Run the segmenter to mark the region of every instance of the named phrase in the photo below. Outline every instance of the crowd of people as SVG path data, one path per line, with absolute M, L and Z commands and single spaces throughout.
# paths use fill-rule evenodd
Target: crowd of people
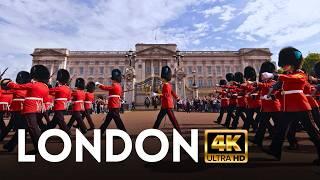
M 268 61 L 263 63 L 258 74 L 252 66 L 245 67 L 244 72 L 226 73 L 226 78 L 219 81 L 220 90 L 214 90 L 218 97 L 206 97 L 195 99 L 180 99 L 172 89 L 171 81 L 172 73 L 170 67 L 164 66 L 161 71 L 162 87 L 161 93 L 155 92 L 145 99 L 145 105 L 148 109 L 152 105 L 156 110 L 159 105 L 160 110 L 153 127 L 158 129 L 163 119 L 167 114 L 173 126 L 177 131 L 182 132 L 173 110 L 189 112 L 193 111 L 200 112 L 220 112 L 216 122 L 226 128 L 233 129 L 242 128 L 256 133 L 253 143 L 262 148 L 266 130 L 270 134 L 272 141 L 270 148 L 262 150 L 280 160 L 285 137 L 289 140 L 289 149 L 299 149 L 299 143 L 296 137 L 296 132 L 302 129 L 306 131 L 316 148 L 320 157 L 320 115 L 319 111 L 320 99 L 320 62 L 314 66 L 314 74 L 309 75 L 301 69 L 303 57 L 300 51 L 292 47 L 287 47 L 280 51 L 278 64 L 282 69 L 283 73 L 278 73 L 274 64 Z M 29 154 L 38 154 L 37 143 L 42 132 L 58 127 L 70 135 L 72 127 L 79 128 L 83 134 L 96 128 L 91 117 L 92 109 L 97 113 L 108 112 L 100 128 L 102 135 L 113 119 L 119 130 L 127 131 L 120 115 L 124 103 L 121 99 L 123 95 L 121 84 L 122 75 L 119 69 L 112 70 L 111 76 L 112 84 L 107 86 L 97 82 L 86 82 L 81 78 L 76 79 L 74 89 L 70 88 L 70 73 L 64 69 L 60 69 L 57 73 L 56 79 L 57 83 L 53 86 L 49 84 L 50 74 L 47 68 L 42 65 L 36 65 L 31 68 L 30 72 L 22 71 L 18 73 L 15 82 L 9 79 L 1 79 L 0 104 L 0 142 L 6 137 L 12 129 L 15 133 L 3 148 L 10 152 L 14 150 L 18 140 L 17 129 L 27 129 L 35 148 Z M 109 92 L 107 98 L 99 97 L 95 98 L 94 93 L 96 87 Z M 65 115 L 71 104 L 71 117 L 66 124 Z M 10 120 L 8 124 L 3 123 L 5 113 L 10 113 Z M 88 129 L 83 121 L 87 120 L 90 126 Z M 243 126 L 239 127 L 240 117 L 243 122 Z M 319 158 L 313 162 L 319 166 Z M 53 112 L 53 117 L 48 116 Z M 226 114 L 226 118 L 222 117 Z

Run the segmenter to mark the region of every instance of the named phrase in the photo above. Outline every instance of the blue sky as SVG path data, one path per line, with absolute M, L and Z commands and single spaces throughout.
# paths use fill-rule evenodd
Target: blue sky
M 67 48 L 73 50 L 130 50 L 137 43 L 177 43 L 180 50 L 235 50 L 246 47 L 269 47 L 274 54 L 273 59 L 277 61 L 277 52 L 283 47 L 290 45 L 302 50 L 305 55 L 310 52 L 320 52 L 320 15 L 319 10 L 320 0 L 191 0 L 54 0 L 0 0 L 0 71 L 7 66 L 11 67 L 8 73 L 12 78 L 18 70 L 28 70 L 31 65 L 31 54 L 34 48 Z

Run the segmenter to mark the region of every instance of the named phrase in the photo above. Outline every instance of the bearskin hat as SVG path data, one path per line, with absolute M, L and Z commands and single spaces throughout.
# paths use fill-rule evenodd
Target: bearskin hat
M 86 88 L 88 92 L 93 93 L 95 89 L 95 83 L 91 81 L 87 83 Z
M 17 75 L 16 79 L 16 83 L 21 84 L 25 84 L 31 82 L 31 77 L 29 72 L 24 71 L 20 71 Z
M 234 74 L 232 73 L 227 73 L 226 76 L 226 80 L 229 81 L 227 82 L 234 81 Z
M 240 72 L 236 72 L 234 76 L 234 80 L 239 83 L 243 83 L 244 81 L 244 77 L 243 73 Z
M 66 84 L 68 83 L 70 79 L 70 75 L 68 71 L 64 69 L 59 69 L 57 73 L 57 78 L 56 78 L 59 83 Z
M 314 66 L 314 71 L 317 77 L 320 78 L 320 62 L 317 62 Z
M 163 66 L 161 72 L 161 78 L 164 79 L 169 82 L 171 80 L 172 76 L 172 72 L 170 67 L 168 66 Z
M 250 66 L 246 66 L 248 67 L 245 67 L 244 72 L 244 78 L 251 81 L 255 81 L 256 79 L 256 72 L 254 68 Z
M 31 68 L 30 73 L 31 78 L 41 82 L 46 83 L 49 81 L 50 77 L 50 73 L 48 69 L 43 65 L 35 65 Z
M 275 65 L 271 62 L 269 61 L 264 62 L 262 65 L 261 65 L 259 74 L 261 74 L 265 72 L 272 73 L 274 73 L 276 69 Z
M 279 58 L 278 65 L 281 67 L 283 67 L 287 65 L 292 65 L 295 69 L 299 69 L 301 66 L 303 62 L 303 56 L 301 52 L 297 49 L 293 47 L 285 47 L 287 48 L 283 48 L 279 53 Z
M 8 78 L 1 80 L 1 89 L 5 90 L 9 90 L 8 86 L 7 86 L 10 81 L 11 83 L 11 79 L 6 79 Z M 3 82 L 7 81 L 6 82 L 6 83 Z
M 111 79 L 119 83 L 121 83 L 122 75 L 120 70 L 118 69 L 114 69 L 112 70 Z
M 83 90 L 85 89 L 85 80 L 82 78 L 77 78 L 75 83 L 75 87 L 80 89 Z
M 222 86 L 227 85 L 227 81 L 225 79 L 221 79 L 219 82 L 219 85 Z

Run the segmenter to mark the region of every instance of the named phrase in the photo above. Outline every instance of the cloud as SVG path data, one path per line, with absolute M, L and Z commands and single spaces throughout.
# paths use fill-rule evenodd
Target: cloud
M 244 8 L 241 14 L 247 16 L 243 23 L 234 31 L 240 35 L 240 37 L 249 41 L 256 39 L 255 37 L 261 38 L 265 41 L 262 45 L 269 46 L 277 46 L 275 47 L 285 46 L 294 43 L 304 41 L 320 33 L 320 25 L 319 0 L 307 0 L 303 1 L 297 0 L 271 0 L 267 1 L 261 0 L 250 0 Z
M 222 6 L 215 6 L 209 9 L 207 9 L 201 12 L 207 18 L 211 17 L 215 15 L 219 15 L 219 19 L 223 21 L 229 21 L 234 18 L 234 11 L 237 10 L 233 7 L 229 5 L 224 5 Z

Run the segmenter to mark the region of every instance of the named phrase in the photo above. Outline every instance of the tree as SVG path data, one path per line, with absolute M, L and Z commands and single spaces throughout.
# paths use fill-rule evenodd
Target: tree
M 306 70 L 308 74 L 314 74 L 313 68 L 316 63 L 319 62 L 320 62 L 320 54 L 318 53 L 311 53 L 304 59 L 304 63 L 302 67 L 302 68 Z

